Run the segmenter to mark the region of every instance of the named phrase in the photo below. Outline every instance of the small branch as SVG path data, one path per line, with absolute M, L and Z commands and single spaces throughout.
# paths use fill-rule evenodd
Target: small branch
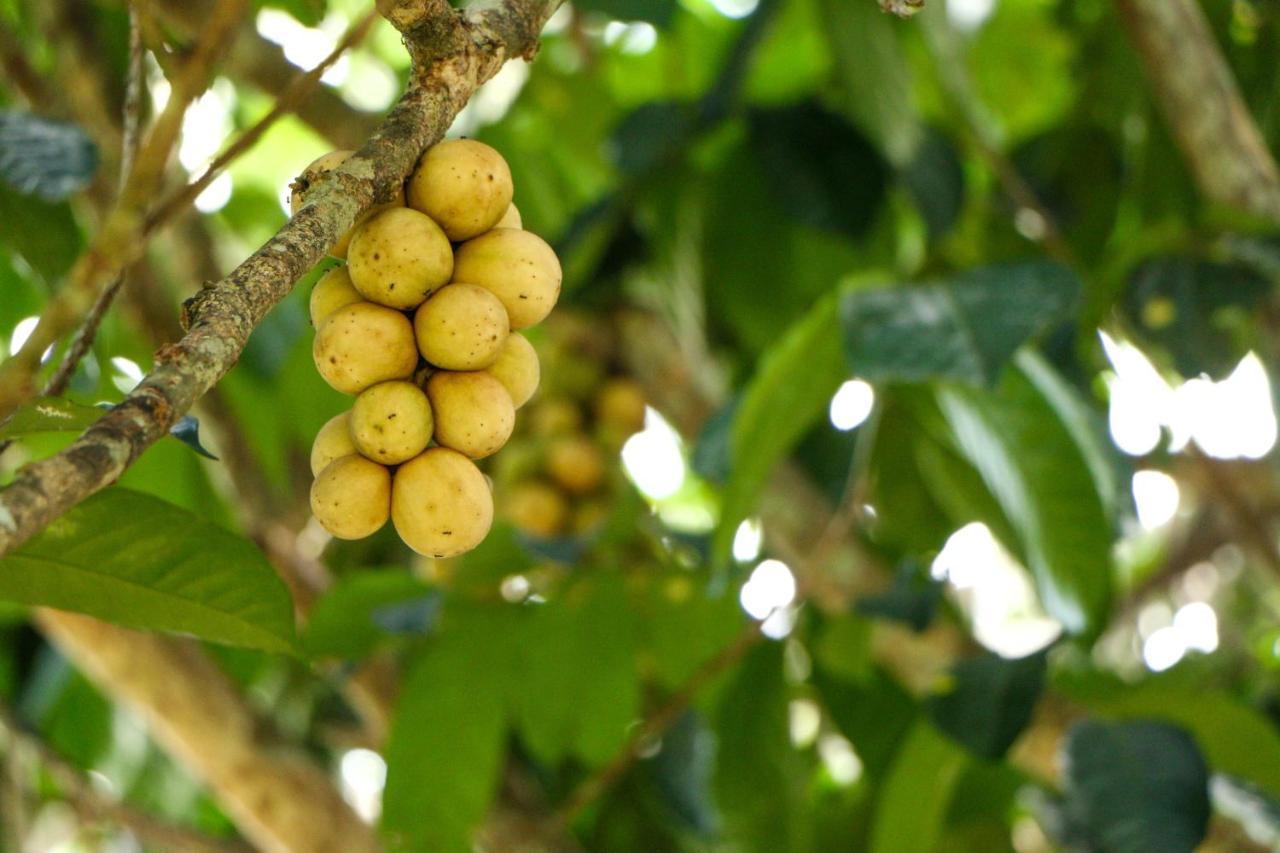
M 639 726 L 614 758 L 575 788 L 558 809 L 553 819 L 558 826 L 568 826 L 590 805 L 610 789 L 635 765 L 646 747 L 661 737 L 674 725 L 696 697 L 710 682 L 742 660 L 745 656 L 764 636 L 762 632 L 763 621 L 753 622 L 728 645 L 702 664 L 663 705 Z
M 143 82 L 145 70 L 138 9 L 132 3 L 129 8 L 129 64 L 125 98 L 122 114 L 122 137 L 119 193 L 123 193 L 137 154 L 144 87 Z M 102 320 L 124 281 L 123 271 L 99 295 L 69 347 L 42 392 L 44 396 L 59 396 L 64 392 L 78 365 L 91 346 Z
M 195 853 L 247 853 L 251 848 L 241 843 L 215 839 L 186 828 L 160 820 L 134 807 L 118 802 L 99 791 L 83 771 L 64 758 L 46 742 L 22 724 L 7 703 L 0 702 L 0 726 L 8 736 L 10 757 L 16 757 L 20 751 L 31 754 L 54 780 L 61 796 L 71 804 L 83 821 L 91 823 L 103 822 L 127 828 L 143 843 L 165 850 L 180 850 Z
M 1159 104 L 1203 194 L 1212 201 L 1270 221 L 1280 221 L 1280 172 L 1240 93 L 1235 80 L 1196 0 L 1116 0 L 1117 9 L 1141 58 Z
M 1280 552 L 1277 548 L 1277 541 L 1268 518 L 1254 508 L 1244 494 L 1237 488 L 1229 471 L 1225 469 L 1223 463 L 1205 456 L 1200 450 L 1192 449 L 1189 454 L 1208 490 L 1224 513 L 1229 524 L 1239 538 L 1272 573 L 1275 577 L 1280 578 Z

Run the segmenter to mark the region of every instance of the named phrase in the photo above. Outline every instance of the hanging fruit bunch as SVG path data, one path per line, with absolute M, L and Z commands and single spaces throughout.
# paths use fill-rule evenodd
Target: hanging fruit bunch
M 616 337 L 608 321 L 560 310 L 547 325 L 542 346 L 543 359 L 548 367 L 548 381 L 538 399 L 531 403 L 508 453 L 498 460 L 494 476 L 499 484 L 499 514 L 528 536 L 543 539 L 590 535 L 603 520 L 612 504 L 612 490 L 620 486 L 619 452 L 628 438 L 643 428 L 646 404 L 640 386 L 626 374 L 615 350 Z
M 490 529 L 495 508 L 490 483 L 474 462 L 499 452 L 513 433 L 516 412 L 538 389 L 540 368 L 536 352 L 521 332 L 548 316 L 560 294 L 562 271 L 549 244 L 521 227 L 509 168 L 497 150 L 474 140 L 449 140 L 434 146 L 424 153 L 399 199 L 368 212 L 329 252 L 347 262 L 322 276 L 310 296 L 310 314 L 316 333 L 312 350 L 318 373 L 337 391 L 356 396 L 351 409 L 334 417 L 318 433 L 312 451 L 311 511 L 334 537 L 353 540 L 374 534 L 390 519 L 402 540 L 417 553 L 440 558 L 459 555 L 479 545 Z M 294 184 L 290 203 L 295 212 L 306 202 L 306 190 L 322 173 L 338 166 L 351 152 L 332 152 L 312 163 Z

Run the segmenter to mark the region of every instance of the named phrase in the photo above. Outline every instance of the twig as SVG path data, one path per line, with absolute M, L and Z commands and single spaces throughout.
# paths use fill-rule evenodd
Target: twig
M 125 98 L 122 114 L 122 131 L 121 162 L 118 192 L 123 193 L 138 150 L 144 85 L 143 50 L 138 9 L 132 2 L 129 7 L 129 62 Z M 124 281 L 123 271 L 99 295 L 56 369 L 50 377 L 43 391 L 43 396 L 57 396 L 62 394 L 80 362 L 91 346 L 102 320 Z
M 97 789 L 83 771 L 73 765 L 41 738 L 21 723 L 10 706 L 0 700 L 0 727 L 8 734 L 10 760 L 16 758 L 19 752 L 26 752 L 35 757 L 58 786 L 60 792 L 85 822 L 105 822 L 127 828 L 143 842 L 164 850 L 216 853 L 247 853 L 251 848 L 242 843 L 216 839 L 177 825 L 157 819 L 140 810 L 106 796 Z
M 0 421 L 7 417 L 32 395 L 34 375 L 38 371 L 43 351 L 84 318 L 101 291 L 146 250 L 141 238 L 142 212 L 153 197 L 179 133 L 188 104 L 204 89 L 218 58 L 247 8 L 247 0 L 227 0 L 219 4 L 187 61 L 173 81 L 170 99 L 141 144 L 118 202 L 88 249 L 74 264 L 66 282 L 46 306 L 39 322 L 20 351 L 0 366 Z
M 636 729 L 622 749 L 610 761 L 575 788 L 557 810 L 553 819 L 560 826 L 568 826 L 592 803 L 605 793 L 633 767 L 649 744 L 661 737 L 673 726 L 702 689 L 741 660 L 763 637 L 764 620 L 750 624 L 728 645 L 702 664 L 659 709 L 650 716 Z
M 1237 534 L 1276 577 L 1280 579 L 1280 553 L 1277 549 L 1277 540 L 1269 526 L 1269 520 L 1255 510 L 1240 492 L 1220 463 L 1206 456 L 1194 447 L 1188 454 L 1197 466 L 1205 483 L 1224 509 L 1229 522 Z
M 236 159 L 248 150 L 282 117 L 294 111 L 318 86 L 323 75 L 345 52 L 362 41 L 378 18 L 376 11 L 371 11 L 349 28 L 328 56 L 310 70 L 297 76 L 282 92 L 271 110 L 220 153 L 199 177 L 165 197 L 146 218 L 145 232 L 150 233 L 184 209 Z

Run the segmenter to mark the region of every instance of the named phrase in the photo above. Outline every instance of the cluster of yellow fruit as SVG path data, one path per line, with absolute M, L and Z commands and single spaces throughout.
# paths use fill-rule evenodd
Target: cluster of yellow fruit
M 528 410 L 519 435 L 500 460 L 495 475 L 500 485 L 499 513 L 525 534 L 544 539 L 589 534 L 604 520 L 610 505 L 611 467 L 616 469 L 619 451 L 628 437 L 643 429 L 646 403 L 642 389 L 615 363 L 614 336 L 607 322 L 559 311 L 548 327 L 544 358 L 555 378 Z
M 433 146 L 421 157 L 401 199 L 368 212 L 329 252 L 348 261 L 320 278 L 311 295 L 310 312 L 316 331 L 313 353 L 318 372 L 336 390 L 357 396 L 351 409 L 330 420 L 318 433 L 312 451 L 311 511 L 335 538 L 360 539 L 378 531 L 390 517 L 403 542 L 422 555 L 444 558 L 470 551 L 488 535 L 494 512 L 491 484 L 473 461 L 492 455 L 505 445 L 514 430 L 515 413 L 538 389 L 540 369 L 537 354 L 520 331 L 546 318 L 559 297 L 562 274 L 555 252 L 539 237 L 522 229 L 508 166 L 497 150 L 473 140 L 450 140 Z M 312 163 L 293 185 L 293 212 L 305 204 L 307 188 L 325 171 L 337 167 L 351 152 L 333 152 Z

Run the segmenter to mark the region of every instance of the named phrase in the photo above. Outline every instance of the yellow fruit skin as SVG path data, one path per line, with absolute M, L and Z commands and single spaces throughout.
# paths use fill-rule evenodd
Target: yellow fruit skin
M 350 436 L 359 452 L 368 458 L 386 465 L 398 464 L 419 455 L 430 442 L 433 431 L 432 411 L 424 391 L 411 381 L 393 380 L 372 386 L 359 394 L 351 411 Z
M 309 309 L 312 325 L 317 327 L 333 312 L 348 305 L 364 300 L 352 284 L 345 267 L 335 267 L 320 278 L 315 285 L 310 296 Z
M 310 499 L 312 512 L 324 528 L 334 536 L 341 539 L 359 539 L 373 534 L 385 524 L 390 513 L 391 501 L 391 476 L 388 469 L 359 455 L 348 455 L 335 460 L 323 469 L 312 484 Z
M 518 410 L 536 393 L 540 380 L 540 364 L 536 350 L 523 335 L 512 333 L 506 338 L 495 360 L 485 371 L 500 381 L 511 396 L 513 404 Z
M 514 427 L 514 407 L 511 397 L 499 381 L 485 372 L 454 372 L 440 371 L 432 375 L 427 381 L 427 391 L 435 419 L 435 438 L 438 444 L 458 451 L 474 459 L 484 458 L 498 451 L 509 439 Z
M 605 470 L 604 458 L 598 446 L 584 435 L 563 436 L 554 440 L 547 450 L 546 470 L 553 480 L 568 492 L 577 495 L 587 494 L 598 488 L 603 481 Z
M 512 203 L 500 219 L 494 224 L 493 228 L 505 228 L 520 229 L 523 227 L 522 222 L 522 217 L 516 205 Z
M 330 248 L 328 254 L 337 258 L 346 258 L 349 246 L 356 229 L 360 224 L 381 211 L 395 207 L 403 207 L 405 203 L 405 190 L 401 186 L 397 191 L 397 196 L 392 202 L 371 208 Z M 308 183 L 315 183 L 323 174 L 337 167 L 355 152 L 347 150 L 337 150 L 321 156 L 307 166 L 299 177 L 299 181 L 304 180 Z M 290 207 L 291 215 L 297 213 L 306 201 L 307 189 L 290 193 Z
M 646 398 L 640 386 L 629 378 L 614 378 L 607 381 L 597 394 L 595 404 L 597 418 L 605 427 L 629 436 L 643 429 L 645 416 Z
M 407 197 L 410 206 L 428 215 L 440 225 L 451 241 L 466 240 L 491 229 L 506 213 L 511 203 L 513 188 L 511 173 L 505 159 L 489 145 L 473 140 L 460 139 L 442 141 L 426 151 L 409 179 Z
M 411 323 L 405 315 L 385 307 L 366 302 L 360 302 L 338 309 L 325 320 L 317 331 L 313 344 L 313 356 L 318 371 L 330 386 L 343 393 L 356 394 L 370 386 L 388 380 L 409 378 L 415 371 L 418 356 Z
M 509 322 L 505 308 L 494 294 L 478 285 L 455 283 L 441 288 L 417 309 L 414 324 L 419 351 L 426 360 L 437 367 L 450 370 L 478 370 L 493 364 L 508 336 Z
M 583 424 L 582 412 L 572 400 L 560 396 L 543 399 L 532 411 L 532 430 L 535 435 L 546 438 L 579 430 Z
M 455 255 L 453 280 L 477 284 L 493 292 L 502 302 L 507 311 L 512 330 L 534 326 L 548 315 L 558 300 L 561 288 L 562 272 L 559 260 L 549 245 L 532 232 L 500 227 L 461 244 Z
M 491 528 L 493 517 L 493 499 L 483 474 L 465 455 L 449 449 L 435 446 L 400 466 L 396 472 L 392 489 L 391 514 L 396 529 L 405 544 L 418 553 L 428 557 L 447 558 L 464 553 L 479 545 Z
M 310 466 L 313 477 L 318 475 L 328 464 L 338 458 L 359 452 L 350 434 L 350 410 L 332 418 L 319 430 L 314 441 L 310 459 Z
M 448 282 L 453 269 L 453 252 L 447 237 L 437 224 L 424 214 L 410 208 L 395 208 L 378 213 L 357 228 L 348 253 L 348 269 L 353 285 L 367 300 L 399 310 L 414 309 L 436 290 Z
M 502 513 L 518 529 L 527 534 L 544 538 L 552 538 L 562 533 L 569 515 L 569 508 L 561 492 L 545 483 L 530 481 L 517 484 L 511 488 L 502 503 Z

